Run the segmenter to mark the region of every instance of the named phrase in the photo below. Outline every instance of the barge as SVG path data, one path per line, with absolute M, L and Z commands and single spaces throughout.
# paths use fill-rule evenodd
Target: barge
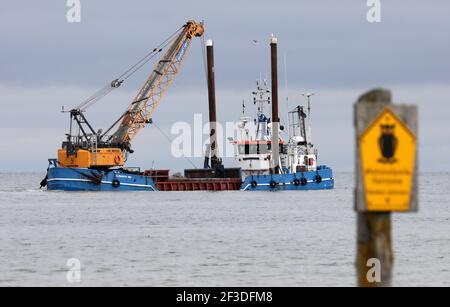
M 50 159 L 47 176 L 40 185 L 46 185 L 48 190 L 79 191 L 218 191 L 239 190 L 242 185 L 242 181 L 239 175 L 239 169 L 234 169 L 235 177 L 217 178 L 213 176 L 209 178 L 189 177 L 189 169 L 184 172 L 188 177 L 175 176 L 169 177 L 169 170 L 147 170 L 142 172 L 137 168 L 122 168 L 112 169 L 105 171 L 83 168 L 71 168 L 57 167 L 57 159 Z

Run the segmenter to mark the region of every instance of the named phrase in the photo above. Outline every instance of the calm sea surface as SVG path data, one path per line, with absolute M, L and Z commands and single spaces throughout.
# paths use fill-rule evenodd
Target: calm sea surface
M 0 174 L 0 286 L 73 286 L 66 279 L 68 258 L 78 258 L 81 263 L 81 282 L 75 285 L 94 286 L 284 286 L 355 286 L 355 214 L 352 209 L 352 195 L 353 179 L 351 173 L 337 173 L 336 178 L 336 189 L 331 191 L 289 192 L 117 192 L 54 192 L 40 191 L 37 187 L 44 174 Z M 393 284 L 397 286 L 450 286 L 450 174 L 425 174 L 420 177 L 420 213 L 394 214 L 394 240 L 395 262 Z

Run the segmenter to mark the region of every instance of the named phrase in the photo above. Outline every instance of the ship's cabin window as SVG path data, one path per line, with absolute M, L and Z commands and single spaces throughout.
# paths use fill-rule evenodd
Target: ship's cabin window
M 238 146 L 239 154 L 242 155 L 265 154 L 269 153 L 271 146 L 270 144 L 269 144 L 244 144 Z

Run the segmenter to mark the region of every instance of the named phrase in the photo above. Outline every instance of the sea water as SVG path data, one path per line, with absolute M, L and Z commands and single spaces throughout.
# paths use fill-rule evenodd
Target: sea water
M 336 173 L 336 189 L 329 191 L 271 192 L 62 192 L 39 190 L 38 185 L 44 174 L 5 174 L 0 174 L 0 286 L 267 286 L 354 286 L 356 282 L 356 222 L 352 194 L 354 184 L 352 173 Z M 435 173 L 420 175 L 420 209 L 418 213 L 393 213 L 393 247 L 395 255 L 393 286 L 450 286 L 450 173 Z M 71 267 L 67 266 L 69 259 L 76 259 L 81 267 L 75 283 L 71 276 Z

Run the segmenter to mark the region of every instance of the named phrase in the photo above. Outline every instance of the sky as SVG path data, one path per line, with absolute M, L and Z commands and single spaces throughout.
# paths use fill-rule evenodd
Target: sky
M 354 164 L 354 130 L 352 124 L 352 105 L 365 91 L 381 87 L 392 91 L 394 102 L 419 105 L 419 154 L 421 171 L 450 171 L 450 137 L 445 131 L 449 130 L 450 97 L 450 2 L 443 0 L 428 1 L 408 0 L 381 0 L 381 23 L 369 23 L 365 17 L 369 8 L 364 0 L 228 1 L 147 1 L 81 0 L 81 23 L 68 23 L 66 17 L 69 8 L 64 0 L 18 1 L 3 3 L 0 12 L 0 102 L 2 117 L 0 124 L 0 172 L 45 172 L 48 158 L 54 158 L 68 128 L 68 115 L 60 112 L 62 106 L 69 108 L 77 105 L 95 91 L 114 79 L 188 20 L 205 21 L 205 38 L 214 39 L 218 122 L 239 120 L 243 100 L 247 102 L 247 115 L 254 115 L 251 102 L 256 80 L 270 74 L 270 55 L 269 40 L 272 33 L 278 37 L 279 63 L 280 106 L 283 117 L 287 109 L 305 103 L 301 93 L 311 91 L 317 93 L 312 99 L 312 128 L 313 140 L 319 150 L 319 162 L 332 166 L 336 171 L 352 171 Z M 154 123 L 170 137 L 171 126 L 178 121 L 193 122 L 195 112 L 207 117 L 207 91 L 200 39 L 195 39 L 179 74 L 153 117 Z M 130 157 L 129 166 L 168 168 L 175 171 L 202 165 L 202 158 L 188 160 L 171 156 L 171 142 L 154 126 L 148 126 L 133 141 L 134 154 Z M 138 72 L 119 89 L 91 108 L 86 115 L 96 128 L 106 128 L 125 110 L 152 69 L 151 64 Z M 232 166 L 232 159 L 226 159 L 226 164 Z M 284 101 L 289 96 L 289 107 Z

